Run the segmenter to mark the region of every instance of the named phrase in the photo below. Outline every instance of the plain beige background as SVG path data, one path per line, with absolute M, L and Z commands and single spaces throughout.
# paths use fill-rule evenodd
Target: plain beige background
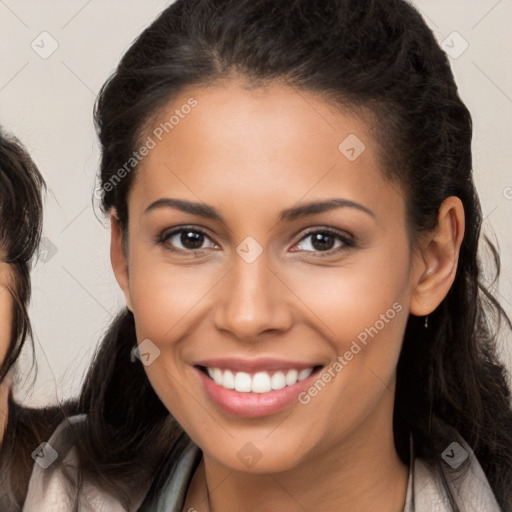
M 99 89 L 132 41 L 169 2 L 156 0 L 48 0 L 43 3 L 32 0 L 0 0 L 0 124 L 19 137 L 27 147 L 46 179 L 49 189 L 46 202 L 44 228 L 45 250 L 33 273 L 34 290 L 31 311 L 36 338 L 37 378 L 26 379 L 18 394 L 27 403 L 38 405 L 76 394 L 95 347 L 107 325 L 124 302 L 111 272 L 109 257 L 109 233 L 104 220 L 92 201 L 99 156 L 92 120 L 93 103 Z M 497 294 L 508 313 L 512 317 L 512 242 L 510 222 L 512 215 L 512 54 L 512 34 L 509 27 L 512 11 L 512 0 L 418 0 L 413 2 L 422 12 L 427 22 L 449 55 L 462 98 L 472 113 L 474 124 L 474 171 L 484 213 L 484 232 L 498 243 L 502 260 L 502 276 Z M 501 339 L 503 358 L 512 370 L 512 339 Z M 20 366 L 22 376 L 29 376 L 28 360 L 26 356 Z M 36 385 L 27 392 L 30 382 Z

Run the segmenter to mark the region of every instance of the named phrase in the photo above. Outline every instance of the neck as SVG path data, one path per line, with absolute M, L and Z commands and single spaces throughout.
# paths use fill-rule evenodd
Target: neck
M 367 419 L 364 425 L 359 425 L 353 433 L 323 451 L 318 451 L 299 465 L 289 470 L 277 473 L 251 473 L 235 471 L 219 464 L 205 454 L 193 478 L 184 510 L 198 510 L 210 512 L 223 512 L 273 510 L 284 512 L 297 512 L 306 510 L 384 512 L 402 512 L 405 504 L 408 476 L 408 467 L 402 463 L 396 452 L 393 436 L 392 414 L 385 418 L 381 415 Z

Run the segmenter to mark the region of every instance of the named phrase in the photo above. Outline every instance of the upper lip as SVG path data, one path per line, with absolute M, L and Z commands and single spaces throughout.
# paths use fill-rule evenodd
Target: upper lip
M 210 368 L 218 368 L 222 370 L 230 370 L 236 372 L 241 372 L 254 373 L 260 371 L 274 371 L 294 369 L 299 370 L 310 368 L 321 365 L 319 363 L 311 362 L 287 361 L 287 360 L 268 358 L 252 359 L 230 358 L 219 358 L 217 359 L 208 359 L 197 362 L 194 366 L 202 366 Z

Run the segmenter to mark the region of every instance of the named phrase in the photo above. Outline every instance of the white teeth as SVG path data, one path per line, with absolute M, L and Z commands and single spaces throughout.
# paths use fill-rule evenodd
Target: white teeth
M 298 381 L 301 381 L 310 376 L 313 370 L 313 368 L 309 368 L 307 369 L 301 370 L 298 375 Z
M 271 381 L 271 385 L 272 389 L 277 390 L 284 388 L 286 385 L 285 376 L 283 372 L 279 371 L 272 376 Z
M 297 370 L 289 370 L 286 375 L 286 379 L 285 381 L 288 386 L 295 384 L 297 382 L 298 372 Z
M 233 373 L 229 370 L 225 370 L 223 374 L 223 380 L 221 385 L 229 389 L 235 389 L 235 377 Z
M 263 393 L 271 391 L 271 380 L 269 375 L 265 372 L 259 372 L 254 375 L 252 380 L 251 391 L 257 393 Z
M 235 386 L 235 390 L 241 392 L 251 392 L 251 377 L 248 373 L 242 372 L 237 372 L 235 376 L 234 382 Z M 220 385 L 224 385 L 221 381 Z
M 233 372 L 229 370 L 222 370 L 218 368 L 207 368 L 208 373 L 215 383 L 229 389 L 234 389 L 239 392 L 267 393 L 273 390 L 278 390 L 287 386 L 291 386 L 298 382 L 303 380 L 310 376 L 313 371 L 313 367 L 298 371 L 294 368 L 286 372 L 280 371 L 275 372 L 272 376 L 267 372 L 264 371 L 251 374 L 244 372 Z
M 220 369 L 216 368 L 214 369 L 213 370 L 213 379 L 218 385 L 222 385 L 223 381 L 223 373 Z

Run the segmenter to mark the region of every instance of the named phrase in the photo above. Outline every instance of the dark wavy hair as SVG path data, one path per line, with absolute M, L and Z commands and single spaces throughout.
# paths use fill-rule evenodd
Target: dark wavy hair
M 458 196 L 464 205 L 466 227 L 454 283 L 444 300 L 429 317 L 428 330 L 422 326 L 425 319 L 409 315 L 398 365 L 393 427 L 397 452 L 405 464 L 409 459 L 409 432 L 413 433 L 416 454 L 438 467 L 442 475 L 451 469 L 441 465 L 440 454 L 453 440 L 453 431 L 458 432 L 474 451 L 500 504 L 504 507 L 512 503 L 512 422 L 511 395 L 504 366 L 499 361 L 496 349 L 497 333 L 502 325 L 512 331 L 512 323 L 483 280 L 483 264 L 478 254 L 483 213 L 472 177 L 472 120 L 459 95 L 448 60 L 416 8 L 402 0 L 179 0 L 165 10 L 133 43 L 99 94 L 94 115 L 102 151 L 101 163 L 102 207 L 105 213 L 115 208 L 124 232 L 128 224 L 127 196 L 137 169 L 116 180 L 116 175 L 141 144 L 154 117 L 187 86 L 203 85 L 215 80 L 240 79 L 256 86 L 277 81 L 296 89 L 320 94 L 326 101 L 372 116 L 384 176 L 401 187 L 404 193 L 411 245 L 436 226 L 440 204 L 449 196 Z M 130 364 L 130 354 L 136 340 L 133 315 L 125 309 L 110 328 L 89 371 L 81 397 L 81 408 L 90 412 L 77 443 L 83 471 L 96 476 L 128 507 L 133 481 L 146 484 L 175 437 L 161 435 L 169 425 L 169 414 L 154 392 L 141 365 Z M 484 236 L 493 256 L 496 279 L 501 271 L 498 249 Z M 453 510 L 459 510 L 454 496 L 450 496 Z
M 6 134 L 0 130 L 0 248 L 5 255 L 4 263 L 9 264 L 11 277 L 7 288 L 12 297 L 13 308 L 10 343 L 4 360 L 0 366 L 0 384 L 4 380 L 17 361 L 23 347 L 28 340 L 33 345 L 32 331 L 28 311 L 31 289 L 30 271 L 32 262 L 40 243 L 42 228 L 43 194 L 46 188 L 43 177 L 23 145 L 13 136 Z M 61 406 L 38 409 L 25 407 L 17 403 L 13 398 L 12 391 L 9 391 L 7 424 L 0 448 L 0 509 L 7 512 L 20 511 L 23 504 L 33 464 L 31 453 L 41 442 L 46 440 L 59 422 L 68 415 L 77 412 L 76 404 L 72 407 L 65 404 Z
M 5 358 L 0 366 L 0 383 L 2 383 L 17 360 L 26 340 L 32 341 L 32 331 L 27 309 L 31 291 L 30 271 L 31 261 L 39 244 L 42 227 L 42 191 L 45 185 L 41 175 L 25 149 L 16 138 L 0 132 L 0 248 L 5 255 L 4 262 L 10 265 L 10 278 L 6 288 L 12 297 L 13 311 L 10 341 Z M 17 423 L 17 409 L 12 407 L 13 401 L 9 391 L 7 424 L 0 450 L 0 502 L 3 506 L 14 507 L 16 503 L 21 504 L 23 492 L 21 478 L 13 477 L 13 471 L 20 473 L 19 455 L 20 439 L 14 439 L 14 430 L 13 425 Z M 31 465 L 25 456 L 24 483 L 28 482 Z
M 11 266 L 12 278 L 9 290 L 13 298 L 14 308 L 11 341 L 5 358 L 0 368 L 0 383 L 4 380 L 5 376 L 17 359 L 26 340 L 31 338 L 32 334 L 27 309 L 31 291 L 30 270 L 31 261 L 39 245 L 42 228 L 42 192 L 45 187 L 44 179 L 25 149 L 17 139 L 0 132 L 0 248 L 6 253 L 5 262 Z

